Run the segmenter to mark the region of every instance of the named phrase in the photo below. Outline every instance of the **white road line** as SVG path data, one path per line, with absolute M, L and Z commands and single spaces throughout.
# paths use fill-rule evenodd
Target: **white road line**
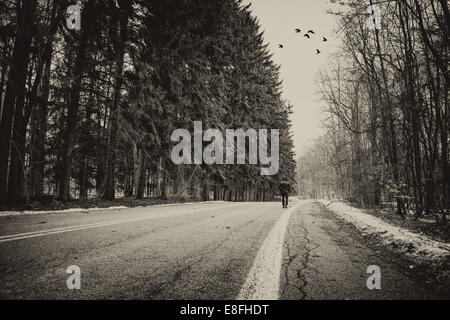
M 258 252 L 253 265 L 248 274 L 244 284 L 241 289 L 239 294 L 236 299 L 239 300 L 276 300 L 279 298 L 280 276 L 282 261 L 282 255 L 284 239 L 290 216 L 303 202 L 295 204 L 293 207 L 283 212 L 274 225 L 267 236 Z
M 176 215 L 181 215 L 211 210 L 215 210 L 227 208 L 230 208 L 241 205 L 241 203 L 235 204 L 213 208 L 205 208 L 186 211 L 174 213 L 170 214 L 170 213 L 159 215 L 148 215 L 144 217 L 130 218 L 125 218 L 96 223 L 79 225 L 52 229 L 29 232 L 22 233 L 10 235 L 6 235 L 0 236 L 0 243 L 5 242 L 17 240 L 44 236 L 48 235 L 81 230 L 127 223 L 137 222 L 142 221 L 159 218 L 166 217 L 170 217 Z

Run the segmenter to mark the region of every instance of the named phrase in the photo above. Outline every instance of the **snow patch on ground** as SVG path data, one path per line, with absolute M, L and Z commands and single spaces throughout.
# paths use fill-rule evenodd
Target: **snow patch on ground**
M 112 206 L 114 207 L 101 208 L 97 207 L 89 208 L 72 208 L 60 210 L 36 211 L 31 210 L 19 211 L 8 211 L 0 212 L 0 217 L 7 216 L 12 216 L 33 215 L 47 214 L 60 213 L 69 213 L 80 212 L 93 211 L 110 210 L 125 209 L 128 207 L 122 206 Z
M 86 212 L 97 211 L 114 210 L 139 208 L 154 207 L 160 207 L 180 205 L 185 205 L 202 204 L 223 202 L 225 201 L 205 201 L 203 202 L 188 202 L 172 203 L 155 205 L 143 206 L 130 207 L 122 206 L 114 206 L 102 208 L 103 207 L 83 208 L 72 208 L 60 210 L 32 211 L 34 210 L 16 211 L 4 211 L 0 212 L 0 217 L 12 216 L 35 215 L 53 214 L 62 213 L 69 213 Z
M 443 242 L 436 241 L 424 235 L 412 232 L 403 228 L 391 225 L 383 220 L 363 212 L 362 210 L 348 205 L 342 202 L 338 202 L 327 200 L 319 200 L 319 202 L 340 217 L 356 226 L 361 231 L 365 234 L 377 234 L 385 244 L 393 245 L 405 248 L 405 252 L 410 255 L 419 256 L 423 256 L 431 258 L 440 258 L 450 255 L 450 244 Z

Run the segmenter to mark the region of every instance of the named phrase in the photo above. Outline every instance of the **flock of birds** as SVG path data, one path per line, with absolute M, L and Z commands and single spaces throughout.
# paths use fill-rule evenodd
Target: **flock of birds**
M 315 32 L 312 30 L 308 30 L 307 33 L 306 33 L 302 36 L 305 37 L 309 39 L 311 39 L 311 35 L 315 35 Z M 297 28 L 295 30 L 296 33 L 301 33 L 301 29 Z M 322 41 L 325 42 L 327 42 L 328 41 L 326 37 L 322 37 Z M 322 52 L 318 49 L 316 49 L 316 54 L 320 54 Z M 280 49 L 284 48 L 284 45 L 280 44 L 279 43 L 279 47 Z

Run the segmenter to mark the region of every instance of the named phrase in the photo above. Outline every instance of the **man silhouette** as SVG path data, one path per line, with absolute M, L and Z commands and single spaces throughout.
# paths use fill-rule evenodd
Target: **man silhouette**
M 279 186 L 280 193 L 282 197 L 282 202 L 283 208 L 287 208 L 288 206 L 288 198 L 290 190 L 290 185 L 286 180 L 282 180 L 282 181 Z

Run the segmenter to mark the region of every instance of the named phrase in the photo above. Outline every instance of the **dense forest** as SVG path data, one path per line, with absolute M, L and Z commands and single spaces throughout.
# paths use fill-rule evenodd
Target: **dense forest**
M 298 164 L 300 193 L 305 196 L 318 198 L 345 199 L 361 207 L 391 206 L 401 216 L 411 213 L 417 217 L 432 214 L 440 221 L 444 221 L 450 210 L 450 164 L 449 160 L 450 126 L 449 90 L 450 86 L 449 62 L 450 56 L 450 15 L 448 0 L 351 1 L 339 1 L 339 9 L 329 13 L 338 16 L 339 24 L 337 33 L 343 40 L 342 47 L 330 61 L 329 67 L 321 73 L 318 80 L 326 117 L 324 123 L 327 133 L 315 142 L 299 160 Z M 381 28 L 374 28 L 368 19 L 372 19 L 369 5 L 377 4 L 381 14 Z
M 77 2 L 81 12 L 81 29 L 69 28 L 67 7 L 76 3 L 66 0 L 2 0 L 0 4 L 0 198 L 3 203 L 27 202 L 49 196 L 64 201 L 97 197 L 110 200 L 120 197 L 169 197 L 173 196 L 240 201 L 269 200 L 277 191 L 280 179 L 288 179 L 294 184 L 296 170 L 290 126 L 291 107 L 282 97 L 279 67 L 272 61 L 257 20 L 251 15 L 250 8 L 237 0 L 110 0 L 85 0 Z M 174 165 L 170 158 L 170 151 L 174 144 L 170 139 L 172 131 L 180 127 L 192 130 L 194 121 L 203 121 L 203 128 L 231 129 L 264 128 L 280 130 L 280 170 L 276 176 L 261 176 L 257 165 Z

